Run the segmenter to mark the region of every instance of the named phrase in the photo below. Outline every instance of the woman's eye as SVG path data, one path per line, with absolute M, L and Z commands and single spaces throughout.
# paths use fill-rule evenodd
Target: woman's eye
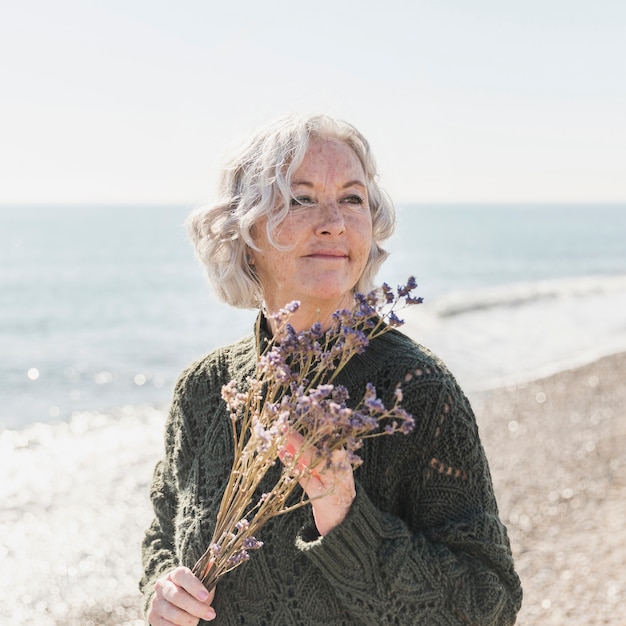
M 312 199 L 308 196 L 297 196 L 291 198 L 290 205 L 293 207 L 304 206 L 308 206 L 314 203 Z
M 344 198 L 344 202 L 349 203 L 347 204 L 363 205 L 364 203 L 364 199 L 360 196 L 356 194 L 350 194 L 350 195 Z

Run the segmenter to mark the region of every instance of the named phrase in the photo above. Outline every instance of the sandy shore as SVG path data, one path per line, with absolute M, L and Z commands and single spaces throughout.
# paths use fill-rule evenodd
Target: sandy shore
M 517 566 L 524 588 L 524 604 L 517 623 L 522 626 L 626 624 L 626 354 L 619 354 L 530 384 L 489 392 L 474 402 L 498 497 L 502 517 L 508 527 Z
M 472 397 L 490 463 L 502 517 L 507 524 L 518 569 L 524 585 L 525 599 L 517 624 L 524 626 L 626 624 L 626 387 L 626 354 L 619 354 L 536 382 L 488 392 Z M 75 520 L 72 532 L 60 539 L 55 553 L 48 537 L 44 553 L 57 564 L 33 562 L 33 575 L 58 577 L 53 603 L 46 588 L 34 600 L 32 588 L 25 597 L 33 606 L 19 602 L 19 614 L 15 616 L 15 592 L 0 594 L 0 614 L 15 618 L 2 624 L 28 624 L 70 626 L 139 626 L 142 622 L 135 580 L 139 573 L 139 541 L 150 514 L 146 488 L 159 447 L 161 415 L 149 415 L 144 419 L 135 420 L 125 432 L 136 433 L 116 463 L 104 449 L 102 458 L 88 459 L 94 475 L 105 467 L 111 477 L 107 490 L 94 496 L 88 488 L 90 478 L 84 476 L 85 491 L 66 500 L 61 493 L 40 512 L 31 501 L 29 514 L 49 516 L 40 524 L 47 528 L 53 515 Z M 105 522 L 98 540 L 91 539 L 81 547 L 80 517 L 86 506 Z M 5 551 L 0 582 L 6 586 L 12 564 L 16 567 L 23 556 L 9 545 Z M 0 527 L 14 529 L 10 507 L 0 507 Z M 84 553 L 89 547 L 98 549 L 99 559 Z M 29 545 L 41 554 L 42 549 L 33 538 Z M 123 497 L 123 507 L 111 507 Z M 86 557 L 91 567 L 83 568 Z M 22 519 L 25 513 L 15 506 Z

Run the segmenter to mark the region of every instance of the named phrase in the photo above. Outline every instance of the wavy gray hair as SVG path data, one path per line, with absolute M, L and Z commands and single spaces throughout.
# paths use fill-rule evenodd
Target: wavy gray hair
M 232 306 L 243 308 L 257 308 L 263 302 L 263 288 L 253 267 L 248 261 L 247 248 L 256 248 L 253 238 L 253 227 L 263 217 L 267 217 L 267 233 L 269 241 L 275 244 L 272 235 L 276 228 L 288 213 L 291 199 L 291 177 L 303 161 L 311 138 L 334 138 L 344 142 L 353 149 L 360 161 L 365 172 L 373 229 L 372 245 L 366 266 L 354 290 L 365 293 L 372 289 L 375 275 L 388 254 L 380 244 L 391 236 L 395 227 L 395 211 L 391 198 L 378 186 L 376 166 L 368 141 L 354 126 L 326 115 L 315 115 L 304 117 L 293 116 L 278 121 L 261 130 L 239 149 L 225 165 L 221 174 L 217 200 L 214 204 L 195 210 L 186 221 L 187 231 L 194 245 L 197 256 L 205 268 L 210 282 L 219 298 Z

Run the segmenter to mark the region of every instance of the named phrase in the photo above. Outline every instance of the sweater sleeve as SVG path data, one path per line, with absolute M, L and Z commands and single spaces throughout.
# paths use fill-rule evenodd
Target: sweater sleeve
M 144 573 L 139 585 L 144 598 L 144 611 L 149 607 L 157 580 L 180 564 L 176 547 L 176 521 L 179 507 L 178 484 L 187 471 L 188 459 L 192 458 L 190 451 L 192 441 L 185 408 L 185 377 L 182 376 L 176 387 L 165 428 L 165 454 L 163 459 L 157 463 L 150 488 L 150 496 L 154 512 L 154 517 L 145 534 L 142 544 L 142 561 Z
M 156 581 L 177 566 L 174 545 L 174 526 L 173 522 L 176 509 L 176 495 L 168 484 L 169 479 L 166 475 L 165 462 L 161 461 L 157 466 L 154 473 L 150 494 L 153 505 L 155 516 L 145 534 L 142 544 L 142 561 L 144 573 L 139 585 L 144 598 L 144 611 L 147 612 L 152 598 Z
M 304 531 L 296 542 L 332 586 L 348 611 L 359 624 L 472 624 L 500 626 L 513 624 L 521 603 L 521 586 L 515 571 L 505 527 L 500 522 L 486 459 L 478 435 L 477 427 L 469 404 L 450 376 L 424 384 L 410 384 L 405 408 L 413 413 L 418 425 L 407 441 L 394 442 L 392 455 L 387 454 L 381 462 L 395 474 L 396 505 L 387 511 L 376 505 L 361 483 L 357 483 L 357 495 L 346 520 L 324 537 L 315 539 L 310 529 Z M 400 434 L 389 439 L 404 439 Z

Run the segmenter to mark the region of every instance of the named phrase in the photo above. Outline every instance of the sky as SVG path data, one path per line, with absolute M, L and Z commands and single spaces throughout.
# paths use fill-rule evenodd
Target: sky
M 100 0 L 24 0 L 4 3 L 0 9 L 0 203 L 202 203 L 210 200 L 223 151 L 265 124 L 288 113 L 327 113 L 354 123 L 370 140 L 379 165 L 381 183 L 397 202 L 626 202 L 626 3 L 621 0 L 327 0 L 300 2 L 292 0 Z

